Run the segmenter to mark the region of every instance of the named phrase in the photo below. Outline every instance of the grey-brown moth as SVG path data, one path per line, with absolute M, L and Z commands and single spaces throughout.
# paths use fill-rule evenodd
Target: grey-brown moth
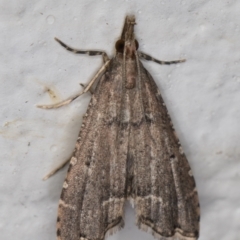
M 125 201 L 129 200 L 134 204 L 136 213 L 136 223 L 139 228 L 150 232 L 157 238 L 162 240 L 169 239 L 196 240 L 199 236 L 199 224 L 200 214 L 198 197 L 195 182 L 189 165 L 175 132 L 165 105 L 160 93 L 152 77 L 144 67 L 140 59 L 151 60 L 160 64 L 171 64 L 186 61 L 182 60 L 167 62 L 157 60 L 143 53 L 138 51 L 138 44 L 134 34 L 135 16 L 127 16 L 120 39 L 116 43 L 116 55 L 110 60 L 105 52 L 76 50 L 57 39 L 62 46 L 76 54 L 103 55 L 104 64 L 82 93 L 57 104 L 38 107 L 47 108 L 56 108 L 69 103 L 82 94 L 91 90 L 92 98 L 85 115 L 73 155 L 70 162 L 67 176 L 64 182 L 59 204 L 57 223 L 57 240 L 103 240 L 107 234 L 111 234 L 124 226 L 123 214 Z

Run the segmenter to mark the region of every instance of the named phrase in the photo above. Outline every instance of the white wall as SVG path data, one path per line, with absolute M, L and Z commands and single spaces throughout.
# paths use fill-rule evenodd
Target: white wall
M 187 62 L 178 65 L 164 66 L 144 61 L 144 64 L 153 76 L 161 91 L 184 149 L 194 173 L 200 198 L 201 210 L 201 240 L 238 240 L 240 235 L 240 147 L 240 104 L 240 2 L 231 0 L 167 1 L 158 1 L 132 0 L 127 1 L 59 0 L 30 0 L 8 1 L 0 0 L 0 115 L 1 119 L 0 132 L 0 238 L 4 240 L 55 240 L 55 224 L 59 197 L 67 169 L 65 168 L 45 183 L 41 180 L 43 176 L 71 155 L 81 124 L 81 120 L 90 98 L 89 93 L 67 106 L 56 110 L 44 110 L 36 108 L 36 104 L 53 103 L 64 99 L 81 90 L 79 83 L 87 83 L 102 64 L 101 57 L 91 57 L 71 54 L 54 41 L 54 37 L 58 37 L 71 46 L 84 49 L 101 49 L 113 56 L 115 43 L 121 32 L 125 14 L 136 14 L 137 24 L 135 30 L 142 51 L 162 60 L 170 60 L 186 58 Z M 111 239 L 135 239 L 148 240 L 154 237 L 135 228 L 133 210 L 128 206 L 126 210 L 126 224 L 124 229 L 111 237 Z

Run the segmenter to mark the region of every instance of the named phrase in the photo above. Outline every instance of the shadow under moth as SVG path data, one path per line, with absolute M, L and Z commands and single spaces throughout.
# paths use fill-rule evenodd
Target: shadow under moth
M 158 60 L 138 51 L 138 43 L 134 35 L 135 16 L 127 16 L 120 39 L 115 43 L 116 55 L 110 60 L 106 53 L 101 51 L 86 51 L 74 49 L 57 39 L 56 40 L 66 49 L 76 54 L 102 55 L 104 64 L 82 92 L 62 102 L 52 105 L 43 105 L 37 106 L 46 109 L 59 107 L 69 103 L 84 93 L 91 91 L 92 95 L 87 111 L 83 118 L 83 122 L 70 163 L 67 176 L 64 182 L 59 204 L 57 223 L 57 240 L 102 240 L 108 235 L 124 227 L 123 214 L 125 201 L 129 199 L 135 208 L 137 225 L 140 229 L 151 232 L 159 240 L 171 239 L 190 240 L 196 240 L 199 236 L 199 227 L 200 211 L 198 197 L 195 182 L 190 167 L 181 147 L 162 97 L 152 77 L 144 67 L 140 59 L 150 60 L 160 64 L 174 64 L 186 61 L 180 60 L 167 62 Z M 48 177 L 59 169 L 50 173 Z

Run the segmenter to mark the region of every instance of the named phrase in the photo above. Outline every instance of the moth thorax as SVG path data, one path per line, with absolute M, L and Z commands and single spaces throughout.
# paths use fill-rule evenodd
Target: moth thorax
M 121 39 L 117 41 L 115 45 L 116 51 L 120 53 L 123 53 L 124 51 L 125 45 L 125 41 L 122 39 Z M 134 40 L 132 44 L 130 45 L 134 45 L 133 47 L 135 51 L 138 49 L 139 45 L 137 40 Z
M 134 59 L 135 60 L 129 59 L 127 59 L 125 63 L 126 64 L 125 68 L 126 72 L 125 86 L 127 89 L 131 89 L 135 87 L 136 85 L 136 79 L 138 75 L 136 64 L 136 60 Z

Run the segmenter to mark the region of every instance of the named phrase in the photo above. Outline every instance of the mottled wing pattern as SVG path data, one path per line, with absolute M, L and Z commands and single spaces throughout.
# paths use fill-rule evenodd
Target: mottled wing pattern
M 108 231 L 111 233 L 123 226 L 123 208 L 126 197 L 131 198 L 135 205 L 137 217 L 137 225 L 144 230 L 151 230 L 154 236 L 161 240 L 166 238 L 173 239 L 194 240 L 198 238 L 199 222 L 199 206 L 197 193 L 193 176 L 187 160 L 179 143 L 166 108 L 158 89 L 152 77 L 140 63 L 140 72 L 134 88 L 126 89 L 122 76 L 122 59 L 116 57 L 111 62 L 107 71 L 100 80 L 93 95 L 85 116 L 73 156 L 70 163 L 67 177 L 64 183 L 59 205 L 57 232 L 58 240 L 102 240 Z
M 132 197 L 135 205 L 137 217 L 137 224 L 141 229 L 152 231 L 153 235 L 159 239 L 165 239 L 165 237 L 173 237 L 171 239 L 179 239 L 194 240 L 198 238 L 199 222 L 199 202 L 194 179 L 192 175 L 190 167 L 181 147 L 174 130 L 165 105 L 158 89 L 152 77 L 140 62 L 140 70 L 141 76 L 137 84 L 134 94 L 130 95 L 132 103 L 132 114 L 129 141 L 129 154 L 131 161 L 131 167 L 132 177 L 131 181 L 132 187 L 131 197 Z
M 82 126 L 72 159 L 71 160 L 67 177 L 64 183 L 59 205 L 57 225 L 57 232 L 58 240 L 102 240 L 108 230 L 113 231 L 123 227 L 123 206 L 125 201 L 126 171 L 126 162 L 128 147 L 128 142 L 127 140 L 129 124 L 120 124 L 121 120 L 121 106 L 124 102 L 122 80 L 122 65 L 120 62 L 111 60 L 110 64 L 106 72 L 99 81 L 91 100 L 86 114 L 85 114 Z

